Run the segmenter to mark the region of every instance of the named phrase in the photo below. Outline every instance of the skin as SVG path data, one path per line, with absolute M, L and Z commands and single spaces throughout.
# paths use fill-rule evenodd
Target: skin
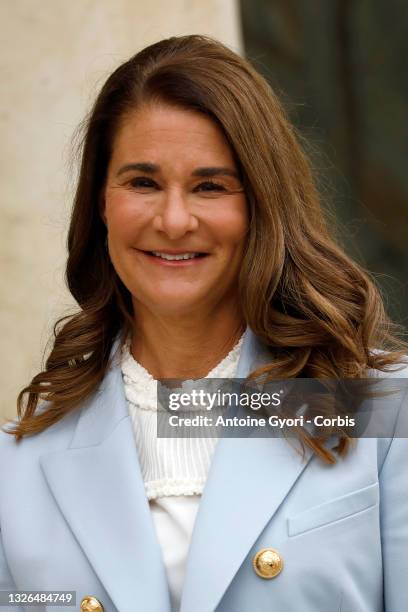
M 108 249 L 113 266 L 132 296 L 135 318 L 131 350 L 134 357 L 156 378 L 203 377 L 231 350 L 245 327 L 237 296 L 237 280 L 243 256 L 248 228 L 248 209 L 240 178 L 223 174 L 206 177 L 192 175 L 197 168 L 226 168 L 239 174 L 232 151 L 221 129 L 209 118 L 197 112 L 156 103 L 143 106 L 123 117 L 114 140 L 101 207 L 101 214 L 108 231 Z M 179 250 L 186 252 L 206 252 L 206 256 L 190 265 L 164 265 L 145 251 Z M 153 172 L 124 166 L 148 162 L 160 167 Z

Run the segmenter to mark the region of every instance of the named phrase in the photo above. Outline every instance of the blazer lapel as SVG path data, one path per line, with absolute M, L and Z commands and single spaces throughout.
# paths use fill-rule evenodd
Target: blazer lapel
M 119 361 L 114 361 L 99 390 L 81 412 L 70 448 L 40 456 L 40 461 L 42 469 L 59 507 L 98 577 L 109 594 L 116 608 L 122 612 L 138 609 L 154 612 L 170 612 L 170 602 L 166 575 L 160 548 L 155 531 L 140 469 L 131 422 L 124 393 Z M 115 355 L 120 344 L 117 337 L 110 356 Z
M 294 449 L 292 443 L 280 438 L 231 438 L 225 437 L 218 440 L 197 515 L 189 551 L 181 607 L 181 612 L 211 612 L 215 610 L 228 586 L 265 526 L 270 521 L 312 456 L 307 449 L 304 461 Z M 236 375 L 237 378 L 245 378 L 249 371 L 266 359 L 265 348 L 247 327 Z

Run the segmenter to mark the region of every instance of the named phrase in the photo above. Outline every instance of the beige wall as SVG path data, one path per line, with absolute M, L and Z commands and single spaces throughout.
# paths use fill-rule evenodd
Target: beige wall
M 149 0 L 91 0 L 66 3 L 61 0 L 4 0 L 0 9 L 2 52 L 0 62 L 3 88 L 0 119 L 2 133 L 0 141 L 2 178 L 1 219 L 1 301 L 0 330 L 2 342 L 1 393 L 0 415 L 12 418 L 16 413 L 16 397 L 18 392 L 39 370 L 54 321 L 75 305 L 64 286 L 65 239 L 75 172 L 69 166 L 71 138 L 76 127 L 90 105 L 98 89 L 113 68 L 145 45 L 170 35 L 202 33 L 214 36 L 238 51 L 242 48 L 236 0 Z

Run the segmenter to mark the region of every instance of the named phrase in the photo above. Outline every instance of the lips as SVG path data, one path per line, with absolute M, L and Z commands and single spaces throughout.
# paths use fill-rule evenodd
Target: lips
M 191 249 L 192 250 L 162 250 L 158 249 L 150 250 L 145 250 L 137 249 L 141 252 L 145 254 L 154 256 L 159 257 L 162 255 L 171 257 L 178 256 L 190 256 L 194 255 L 196 257 L 202 257 L 209 254 L 208 252 L 195 250 Z
M 204 259 L 209 255 L 208 253 L 193 251 L 167 251 L 145 251 L 141 250 L 139 251 L 153 262 L 163 265 L 178 266 L 187 266 L 196 264 Z
M 204 256 L 204 253 L 193 252 L 189 252 L 177 254 L 162 252 L 153 251 L 148 253 L 159 258 L 164 259 L 168 261 L 174 261 L 187 260 L 195 258 Z
M 183 249 L 185 250 L 177 249 L 163 249 L 157 248 L 159 249 L 147 250 L 142 250 L 142 252 L 149 253 L 160 253 L 170 255 L 180 255 L 190 253 L 199 254 L 203 255 L 204 254 L 208 254 L 207 252 L 193 249 Z

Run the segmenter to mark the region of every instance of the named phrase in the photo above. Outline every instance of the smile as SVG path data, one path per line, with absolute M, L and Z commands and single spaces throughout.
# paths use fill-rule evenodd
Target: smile
M 204 255 L 205 254 L 197 253 L 193 253 L 189 252 L 178 254 L 171 254 L 153 251 L 151 252 L 154 256 L 171 261 L 178 260 L 185 260 L 190 259 Z
M 204 260 L 210 254 L 206 253 L 194 252 L 169 253 L 158 251 L 140 251 L 143 255 L 147 256 L 152 263 L 173 267 L 184 267 L 198 264 Z

